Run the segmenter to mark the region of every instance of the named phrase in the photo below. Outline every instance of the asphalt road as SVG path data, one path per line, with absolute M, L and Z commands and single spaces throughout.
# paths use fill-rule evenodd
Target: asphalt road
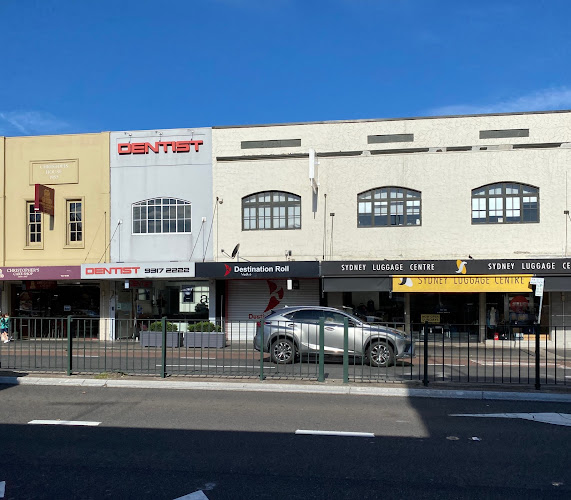
M 452 414 L 529 413 L 571 413 L 571 404 L 555 403 L 457 400 L 309 394 L 132 389 L 44 386 L 0 386 L 0 442 L 1 452 L 0 481 L 4 481 L 6 499 L 175 499 L 202 490 L 208 499 L 290 498 L 303 499 L 403 498 L 409 496 L 416 498 L 571 498 L 571 427 L 512 418 L 457 417 Z M 358 432 L 367 436 L 298 435 L 299 430 Z M 97 426 L 29 424 L 35 420 L 98 422 Z

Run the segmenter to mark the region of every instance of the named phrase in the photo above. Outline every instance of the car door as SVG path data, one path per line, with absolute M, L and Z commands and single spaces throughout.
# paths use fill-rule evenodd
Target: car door
M 303 353 L 310 352 L 317 352 L 319 348 L 319 319 L 320 317 L 317 311 L 310 309 L 302 309 L 286 315 L 291 321 L 298 338 L 298 350 Z
M 344 320 L 348 317 L 338 312 L 330 311 L 322 311 L 324 319 L 324 351 L 329 354 L 342 354 L 344 347 Z

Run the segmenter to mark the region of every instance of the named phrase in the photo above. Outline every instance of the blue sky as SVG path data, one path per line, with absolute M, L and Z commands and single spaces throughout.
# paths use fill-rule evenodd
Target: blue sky
M 0 135 L 8 136 L 231 125 L 565 109 L 571 109 L 571 2 L 564 0 L 485 0 L 475 1 L 401 0 L 177 0 L 0 0 L 0 35 L 2 62 L 0 85 Z

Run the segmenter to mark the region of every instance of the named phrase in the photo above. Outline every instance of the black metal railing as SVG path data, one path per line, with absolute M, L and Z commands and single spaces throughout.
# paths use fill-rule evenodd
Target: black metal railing
M 541 328 L 537 325 L 496 327 L 477 324 L 389 324 L 333 323 L 326 320 L 313 323 L 235 321 L 217 325 L 207 321 L 185 321 L 167 319 L 138 321 L 71 317 L 64 318 L 12 318 L 10 330 L 12 342 L 0 343 L 1 370 L 75 374 L 171 376 L 277 379 L 337 380 L 344 382 L 407 382 L 462 384 L 517 384 L 537 387 L 559 385 L 568 386 L 571 379 L 571 360 L 568 355 L 569 335 L 563 327 Z M 255 344 L 256 334 L 265 340 Z

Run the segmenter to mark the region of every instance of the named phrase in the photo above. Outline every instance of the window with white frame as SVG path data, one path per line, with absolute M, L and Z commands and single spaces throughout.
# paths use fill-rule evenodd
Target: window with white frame
M 156 198 L 134 203 L 132 207 L 133 234 L 176 233 L 191 233 L 191 206 L 190 202 L 183 200 L 171 198 Z
M 268 191 L 247 196 L 242 199 L 242 230 L 276 230 L 301 229 L 301 197 L 290 193 L 278 191 Z
M 472 224 L 521 223 L 528 223 L 539 222 L 539 188 L 523 184 L 503 182 L 488 185 L 472 190 Z
M 67 245 L 83 245 L 83 204 L 81 200 L 67 200 L 67 234 L 66 239 Z
M 26 205 L 27 227 L 26 246 L 41 246 L 42 242 L 42 216 L 41 212 L 35 210 L 35 206 L 34 202 L 27 202 Z
M 400 187 L 386 186 L 363 192 L 358 195 L 358 227 L 408 226 L 417 225 L 421 225 L 421 192 Z

